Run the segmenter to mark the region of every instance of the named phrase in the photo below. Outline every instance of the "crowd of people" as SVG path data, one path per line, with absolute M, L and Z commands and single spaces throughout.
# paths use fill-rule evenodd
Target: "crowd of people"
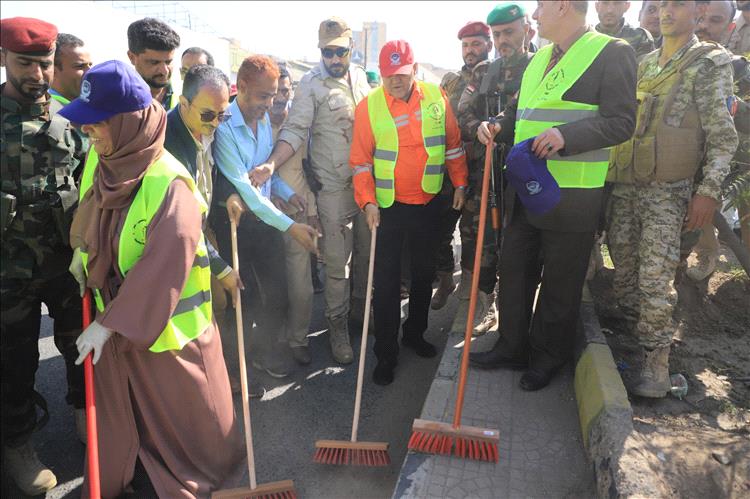
M 477 235 L 484 232 L 474 329 L 476 335 L 497 327 L 501 335 L 490 350 L 469 355 L 474 367 L 522 369 L 521 389 L 542 390 L 571 356 L 582 296 L 606 242 L 615 268 L 614 286 L 620 314 L 642 346 L 643 363 L 633 394 L 661 398 L 669 391 L 669 358 L 676 294 L 673 283 L 687 240 L 695 244 L 698 264 L 686 270 L 689 278 L 703 280 L 714 270 L 719 248 L 713 222 L 728 176 L 747 175 L 750 157 L 750 29 L 750 1 L 643 1 L 637 28 L 624 21 L 630 1 L 595 1 L 599 25 L 585 24 L 589 1 L 539 1 L 531 13 L 524 2 L 499 4 L 481 21 L 469 21 L 458 32 L 464 66 L 437 85 L 419 80 L 415 54 L 407 40 L 392 40 L 381 48 L 377 74 L 351 63 L 353 32 L 342 18 L 321 21 L 318 36 L 321 60 L 296 83 L 284 61 L 256 54 L 243 59 L 234 86 L 205 49 L 190 46 L 181 53 L 182 92 L 177 96 L 170 81 L 181 38 L 167 23 L 149 17 L 132 23 L 127 30 L 129 63 L 113 60 L 94 64 L 83 40 L 37 18 L 2 19 L 0 53 L 7 80 L 2 86 L 2 447 L 6 472 L 27 495 L 38 495 L 56 486 L 56 476 L 37 458 L 31 436 L 48 418 L 45 399 L 34 389 L 42 302 L 54 322 L 54 342 L 65 359 L 68 393 L 79 438 L 86 439 L 81 362 L 91 353 L 95 365 L 98 423 L 103 497 L 127 493 L 139 457 L 160 497 L 202 497 L 237 481 L 245 458 L 231 394 L 239 390 L 235 325 L 227 310 L 240 295 L 252 367 L 280 379 L 312 361 L 308 341 L 314 293 L 323 288 L 331 357 L 342 365 L 354 361 L 349 331 L 363 326 L 370 240 L 376 237 L 373 315 L 375 365 L 371 381 L 386 387 L 397 375 L 399 344 L 423 357 L 435 357 L 438 349 L 424 338 L 431 310 L 441 309 L 454 293 L 459 303 L 452 330 L 462 330 L 467 323 Z M 460 283 L 455 287 L 452 239 L 457 223 L 461 237 Z M 81 296 L 92 292 L 96 319 L 83 330 Z M 481 199 L 481 183 L 487 150 L 492 150 L 489 197 Z M 750 206 L 739 204 L 743 242 L 750 244 Z M 501 214 L 478 227 L 482 203 Z M 252 375 L 249 396 L 262 397 L 266 388 Z M 237 228 L 238 268 L 231 267 L 233 226 Z M 401 324 L 400 302 L 408 296 L 408 319 Z M 325 283 L 318 280 L 318 258 L 325 264 Z

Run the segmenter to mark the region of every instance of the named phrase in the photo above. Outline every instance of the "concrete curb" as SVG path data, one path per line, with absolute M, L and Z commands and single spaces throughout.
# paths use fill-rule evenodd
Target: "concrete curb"
M 578 337 L 574 384 L 582 435 L 589 456 L 593 463 L 598 498 L 644 497 L 657 497 L 661 495 L 657 475 L 639 455 L 637 441 L 632 422 L 632 410 L 626 392 L 609 347 L 603 334 L 592 303 L 583 303 L 581 307 L 581 326 Z

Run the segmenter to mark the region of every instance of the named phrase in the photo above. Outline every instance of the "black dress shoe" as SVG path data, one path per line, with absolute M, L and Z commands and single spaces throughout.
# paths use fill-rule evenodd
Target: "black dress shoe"
M 426 341 L 423 337 L 415 335 L 403 335 L 401 342 L 403 346 L 414 350 L 417 355 L 424 358 L 431 358 L 437 356 L 437 350 L 432 344 Z
M 375 384 L 379 385 L 384 386 L 388 385 L 392 383 L 394 379 L 394 370 L 397 363 L 390 361 L 379 361 L 374 370 L 372 379 Z
M 510 369 L 517 370 L 524 369 L 528 366 L 528 362 L 527 358 L 521 358 L 506 355 L 501 348 L 494 348 L 485 352 L 472 352 L 469 356 L 470 363 L 472 366 L 484 369 Z
M 531 368 L 523 373 L 518 385 L 525 391 L 536 391 L 545 387 L 549 384 L 555 373 L 555 370 L 548 370 L 536 368 Z

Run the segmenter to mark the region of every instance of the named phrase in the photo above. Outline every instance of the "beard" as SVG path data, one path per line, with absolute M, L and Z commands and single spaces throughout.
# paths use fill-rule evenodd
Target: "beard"
M 145 80 L 149 87 L 159 89 L 167 87 L 170 83 L 168 78 L 163 82 L 159 82 L 154 79 L 155 78 L 150 78 L 152 79 Z
M 337 78 L 341 78 L 345 76 L 349 68 L 349 64 L 343 65 L 345 64 L 339 63 L 329 65 L 324 63 L 325 68 L 332 77 Z
M 35 101 L 45 95 L 49 88 L 49 82 L 41 82 L 34 80 L 27 79 L 21 81 L 6 72 L 8 81 L 18 92 L 25 100 Z M 31 91 L 27 91 L 23 90 L 23 84 L 35 84 L 40 85 L 40 87 Z
M 481 62 L 486 61 L 489 57 L 489 52 L 484 52 L 479 54 L 471 54 L 463 59 L 465 65 L 471 69 Z M 468 59 L 473 59 L 473 62 L 470 63 Z

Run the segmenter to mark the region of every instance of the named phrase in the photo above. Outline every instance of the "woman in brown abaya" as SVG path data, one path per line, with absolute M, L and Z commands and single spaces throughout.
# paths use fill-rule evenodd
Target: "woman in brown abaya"
M 79 363 L 93 350 L 97 408 L 102 497 L 119 497 L 131 483 L 137 458 L 141 460 L 159 497 L 207 497 L 213 490 L 228 487 L 240 477 L 244 456 L 218 331 L 211 317 L 184 345 L 156 352 L 154 347 L 162 338 L 179 302 L 194 265 L 202 231 L 202 205 L 189 178 L 179 175 L 169 183 L 160 206 L 143 230 L 142 254 L 123 276 L 120 237 L 136 238 L 130 233 L 138 228 L 124 227 L 126 217 L 147 173 L 157 162 L 174 161 L 163 148 L 167 115 L 161 105 L 151 98 L 150 89 L 132 68 L 116 60 L 94 66 L 84 77 L 81 96 L 60 112 L 88 134 L 99 158 L 91 186 L 82 199 L 71 230 L 71 241 L 76 251 L 72 272 L 84 252 L 87 259 L 87 287 L 97 290 L 102 301 L 94 322 L 84 331 L 78 341 Z

